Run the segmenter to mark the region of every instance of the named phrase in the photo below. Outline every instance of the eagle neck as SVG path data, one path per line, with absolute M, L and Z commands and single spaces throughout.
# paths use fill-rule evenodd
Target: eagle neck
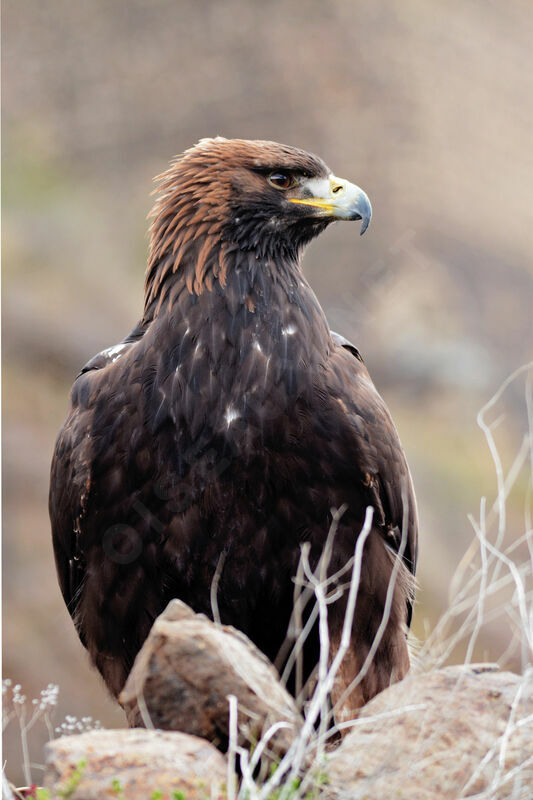
M 309 364 L 312 353 L 317 360 L 323 358 L 331 344 L 329 328 L 317 298 L 303 275 L 298 255 L 269 257 L 256 250 L 248 250 L 230 241 L 206 239 L 193 243 L 176 267 L 171 255 L 164 256 L 160 264 L 147 275 L 145 325 L 162 316 L 165 330 L 171 329 L 178 340 L 186 333 L 193 336 L 204 349 L 209 361 L 215 364 L 221 357 L 231 361 L 242 360 L 248 347 L 254 346 L 258 352 L 273 353 L 278 351 L 283 359 L 289 354 L 293 360 Z M 228 348 L 220 350 L 220 341 L 225 341 Z
M 143 323 L 147 326 L 157 315 L 170 313 L 175 304 L 188 302 L 196 303 L 205 295 L 210 297 L 208 305 L 216 303 L 216 298 L 220 298 L 220 304 L 228 303 L 235 311 L 239 304 L 244 304 L 254 313 L 271 317 L 273 310 L 269 305 L 276 300 L 284 306 L 294 304 L 300 306 L 306 303 L 321 310 L 313 293 L 303 275 L 301 267 L 301 250 L 283 247 L 277 251 L 261 246 L 249 248 L 228 238 L 221 238 L 218 229 L 201 237 L 182 235 L 169 245 L 158 258 L 151 256 L 145 278 L 145 297 Z

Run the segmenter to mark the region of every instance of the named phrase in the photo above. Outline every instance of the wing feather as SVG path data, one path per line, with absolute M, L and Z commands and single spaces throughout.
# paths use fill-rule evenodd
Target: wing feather
M 329 372 L 337 377 L 331 384 L 331 391 L 338 395 L 357 441 L 357 457 L 361 478 L 368 491 L 368 496 L 375 511 L 374 517 L 387 545 L 398 553 L 404 537 L 403 562 L 411 574 L 415 575 L 417 558 L 418 517 L 415 497 L 410 473 L 398 434 L 387 407 L 374 386 L 358 351 L 350 342 L 340 335 L 332 333 L 334 348 L 331 354 L 332 368 Z M 412 611 L 411 602 L 408 608 L 408 621 L 410 622 Z

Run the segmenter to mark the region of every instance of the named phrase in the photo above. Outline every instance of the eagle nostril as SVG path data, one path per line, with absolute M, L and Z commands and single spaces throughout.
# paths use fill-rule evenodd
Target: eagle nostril
M 332 193 L 335 194 L 336 194 L 342 191 L 344 188 L 342 184 L 335 184 L 332 188 Z

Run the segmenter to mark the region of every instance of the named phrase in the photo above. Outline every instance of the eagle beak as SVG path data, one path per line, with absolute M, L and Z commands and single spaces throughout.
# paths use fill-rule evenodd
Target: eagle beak
M 362 189 L 346 180 L 331 175 L 327 178 L 311 178 L 302 181 L 300 185 L 301 197 L 289 198 L 289 202 L 299 205 L 304 205 L 319 209 L 318 216 L 326 216 L 341 220 L 362 220 L 360 235 L 364 234 L 370 224 L 372 209 L 369 198 Z

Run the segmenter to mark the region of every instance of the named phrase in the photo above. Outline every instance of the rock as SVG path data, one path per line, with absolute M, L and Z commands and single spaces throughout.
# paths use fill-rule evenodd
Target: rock
M 377 800 L 397 798 L 412 800 L 454 800 L 476 796 L 477 800 L 503 800 L 507 798 L 533 797 L 533 671 L 522 677 L 483 665 L 448 667 L 429 674 L 414 674 L 375 697 L 361 712 L 354 728 L 328 760 L 329 796 L 345 800 Z
M 169 800 L 174 796 L 194 800 L 225 797 L 226 767 L 224 757 L 208 742 L 182 733 L 127 729 L 123 730 L 97 730 L 75 736 L 62 737 L 48 744 L 45 749 L 46 767 L 44 786 L 51 791 L 51 800 L 67 797 L 71 800 L 104 800 L 109 797 L 118 800 L 147 800 L 154 798 Z
M 285 753 L 302 723 L 293 699 L 281 685 L 276 670 L 264 656 L 243 634 L 228 626 L 217 625 L 204 616 L 196 614 L 181 601 L 174 600 L 155 622 L 147 639 L 136 659 L 124 689 L 119 699 L 126 711 L 131 726 L 152 725 L 163 730 L 178 730 L 207 739 L 223 751 L 227 751 L 229 736 L 229 696 L 234 695 L 238 702 L 239 745 L 253 746 L 273 723 L 281 722 L 285 725 L 276 731 L 269 743 L 267 755 L 278 757 Z

